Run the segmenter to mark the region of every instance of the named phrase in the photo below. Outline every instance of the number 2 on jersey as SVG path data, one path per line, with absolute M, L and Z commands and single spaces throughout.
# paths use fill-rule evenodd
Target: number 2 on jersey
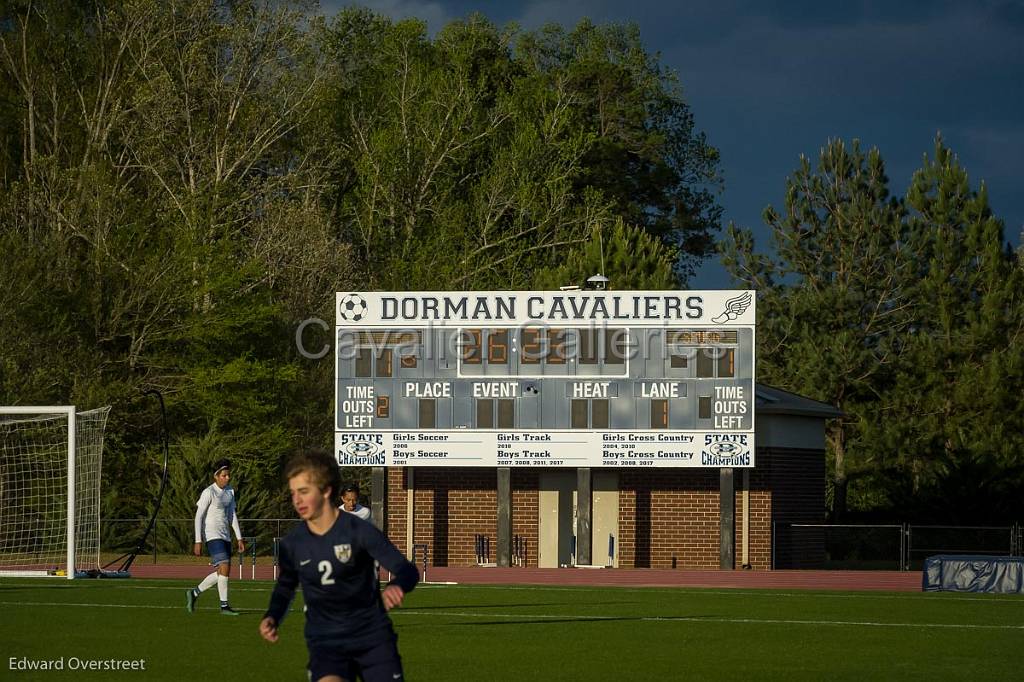
M 322 573 L 321 578 L 321 585 L 331 585 L 335 584 L 335 580 L 332 577 L 332 567 L 330 561 L 324 560 L 318 563 L 318 570 Z

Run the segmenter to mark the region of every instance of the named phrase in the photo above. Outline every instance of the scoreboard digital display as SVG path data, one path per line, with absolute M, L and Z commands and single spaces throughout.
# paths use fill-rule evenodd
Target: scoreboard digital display
M 340 464 L 385 466 L 672 467 L 754 467 L 754 341 L 755 297 L 753 291 L 537 291 L 533 292 L 354 292 L 337 294 L 336 353 L 336 450 Z

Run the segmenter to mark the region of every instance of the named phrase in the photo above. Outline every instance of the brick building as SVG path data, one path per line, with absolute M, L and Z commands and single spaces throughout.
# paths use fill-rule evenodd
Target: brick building
M 842 414 L 834 407 L 758 383 L 756 390 L 756 451 L 754 469 L 594 469 L 396 468 L 375 470 L 374 518 L 385 520 L 388 537 L 410 557 L 414 545 L 426 546 L 431 566 L 468 566 L 482 563 L 551 567 L 583 564 L 624 568 L 766 568 L 815 564 L 823 556 L 820 540 L 806 539 L 802 545 L 773 546 L 772 523 L 823 523 L 825 508 L 825 422 Z

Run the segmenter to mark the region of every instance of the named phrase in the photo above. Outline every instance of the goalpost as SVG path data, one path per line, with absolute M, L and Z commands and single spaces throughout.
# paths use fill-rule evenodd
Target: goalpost
M 77 413 L 74 406 L 0 407 L 0 576 L 65 576 L 70 579 L 99 571 L 100 482 L 104 431 L 110 406 Z

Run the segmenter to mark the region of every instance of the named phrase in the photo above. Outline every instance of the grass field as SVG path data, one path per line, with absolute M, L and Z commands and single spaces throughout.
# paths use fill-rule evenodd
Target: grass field
M 1024 648 L 1024 599 L 1019 596 L 940 594 L 514 586 L 422 586 L 393 614 L 408 681 L 477 680 L 892 679 L 1009 679 L 1019 674 Z M 232 581 L 231 601 L 244 615 L 233 619 L 217 613 L 215 591 L 205 594 L 195 615 L 184 610 L 184 591 L 190 582 L 159 580 L 89 581 L 2 579 L 0 583 L 0 680 L 78 679 L 227 680 L 306 680 L 302 615 L 294 607 L 275 646 L 263 642 L 256 632 L 272 583 Z M 145 671 L 69 671 L 72 660 L 145 659 Z M 18 671 L 20 660 L 52 660 L 64 657 L 65 671 Z

